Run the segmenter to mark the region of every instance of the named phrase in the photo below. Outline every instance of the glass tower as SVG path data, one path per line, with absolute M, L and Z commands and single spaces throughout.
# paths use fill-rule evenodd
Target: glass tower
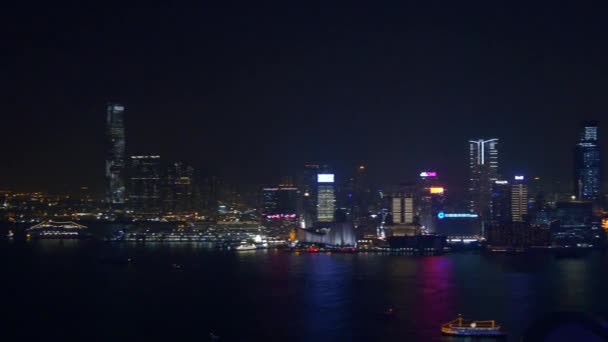
M 470 165 L 470 184 L 469 188 L 470 200 L 470 212 L 481 215 L 483 220 L 491 218 L 492 189 L 496 181 L 499 180 L 498 171 L 498 139 L 492 139 L 486 140 L 481 139 L 469 141 L 470 149 L 469 153 Z
M 575 176 L 574 183 L 575 195 L 578 200 L 592 201 L 593 202 L 601 200 L 601 165 L 600 152 L 598 142 L 598 123 L 592 121 L 583 123 L 579 141 L 575 148 Z
M 124 116 L 124 105 L 113 103 L 108 103 L 107 108 L 106 133 L 108 144 L 105 166 L 106 190 L 106 203 L 113 209 L 123 209 L 125 200 L 125 141 Z

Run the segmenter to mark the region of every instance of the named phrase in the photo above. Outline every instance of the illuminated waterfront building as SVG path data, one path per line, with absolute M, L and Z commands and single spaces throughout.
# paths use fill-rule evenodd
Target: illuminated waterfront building
M 481 139 L 479 140 L 472 140 L 468 142 L 470 147 L 469 154 L 470 180 L 469 194 L 470 192 L 470 211 L 479 215 L 484 219 L 490 218 L 491 209 L 491 194 L 492 188 L 498 179 L 498 139 L 493 139 L 485 140 Z
M 517 222 L 523 222 L 526 220 L 528 213 L 528 187 L 523 176 L 518 175 L 514 177 L 514 181 L 511 187 L 511 217 L 512 221 Z
M 152 155 L 139 155 L 137 156 L 131 156 L 130 175 L 129 202 L 129 206 L 135 213 L 146 214 L 154 214 L 159 212 L 161 208 L 161 169 L 160 156 Z
M 509 181 L 505 180 L 497 180 L 494 184 L 492 190 L 492 220 L 493 224 L 511 222 L 511 185 Z
M 333 222 L 335 218 L 336 205 L 335 192 L 335 185 L 334 174 L 321 173 L 317 175 L 317 222 Z
M 272 218 L 291 217 L 295 217 L 297 212 L 298 188 L 291 186 L 285 186 L 279 185 L 278 187 L 266 188 L 262 188 L 263 204 L 263 212 L 264 216 Z
M 105 162 L 105 200 L 111 209 L 123 209 L 125 202 L 125 146 L 124 105 L 113 103 L 108 103 L 106 110 L 106 136 L 108 147 Z
M 602 185 L 601 178 L 601 166 L 600 151 L 598 143 L 598 122 L 584 122 L 582 128 L 579 141 L 575 148 L 574 166 L 575 170 L 574 185 L 576 199 L 595 202 L 602 200 L 601 189 Z
M 420 173 L 419 184 L 416 195 L 416 211 L 419 217 L 420 224 L 429 232 L 435 232 L 436 228 L 435 224 L 437 219 L 435 217 L 438 212 L 442 211 L 445 200 L 445 193 L 446 191 L 439 181 L 437 172 L 433 171 L 425 171 Z
M 175 162 L 169 164 L 167 168 L 166 181 L 163 198 L 165 211 L 180 213 L 195 211 L 199 209 L 198 200 L 198 191 L 194 168 L 181 162 Z

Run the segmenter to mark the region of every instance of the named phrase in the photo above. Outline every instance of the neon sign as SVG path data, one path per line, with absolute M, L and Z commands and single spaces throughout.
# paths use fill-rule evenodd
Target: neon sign
M 437 219 L 452 218 L 478 218 L 479 216 L 478 214 L 464 213 L 447 213 L 441 212 L 437 213 Z
M 434 171 L 425 171 L 427 172 L 422 172 L 420 173 L 420 177 L 436 177 L 437 175 L 438 174 Z

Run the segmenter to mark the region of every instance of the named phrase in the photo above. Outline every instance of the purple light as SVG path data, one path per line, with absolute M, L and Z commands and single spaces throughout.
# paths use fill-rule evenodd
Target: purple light
M 434 171 L 429 171 L 425 172 L 421 172 L 420 174 L 420 177 L 436 177 L 437 175 L 438 174 Z

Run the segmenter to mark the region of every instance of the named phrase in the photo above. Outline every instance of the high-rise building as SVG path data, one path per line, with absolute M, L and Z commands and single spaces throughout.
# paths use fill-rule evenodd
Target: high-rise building
M 494 184 L 492 191 L 492 211 L 491 209 L 492 216 L 491 216 L 493 224 L 497 224 L 511 222 L 511 184 L 506 180 L 497 180 Z
M 125 202 L 125 146 L 124 105 L 113 103 L 108 103 L 106 110 L 106 136 L 108 145 L 105 163 L 105 169 L 106 187 L 105 194 L 106 202 L 111 209 L 123 209 Z
M 317 176 L 322 170 L 322 165 L 316 164 L 306 164 L 298 178 L 298 186 L 301 191 L 300 215 L 303 227 L 312 227 L 317 217 Z
M 334 174 L 324 173 L 319 173 L 317 176 L 317 222 L 333 222 L 335 219 L 336 203 Z
M 401 195 L 397 195 L 392 197 L 391 204 L 392 224 L 413 224 L 415 215 L 414 210 L 414 198 L 411 196 Z
M 198 198 L 198 190 L 196 181 L 194 168 L 181 162 L 169 163 L 167 170 L 165 191 L 164 196 L 164 209 L 171 212 L 182 213 L 198 210 L 199 206 L 197 202 Z
M 129 202 L 129 207 L 136 213 L 150 214 L 159 212 L 161 208 L 161 168 L 160 157 L 155 155 L 139 155 L 137 156 L 131 156 Z
M 581 200 L 595 202 L 601 201 L 602 197 L 601 192 L 602 183 L 601 182 L 601 166 L 600 151 L 598 143 L 598 123 L 591 121 L 582 123 L 582 129 L 580 133 L 580 138 L 575 148 L 574 169 L 575 167 L 574 183 L 575 195 L 577 200 Z
M 491 208 L 492 188 L 497 180 L 499 180 L 498 169 L 498 139 L 492 139 L 486 140 L 480 139 L 469 141 L 470 149 L 469 151 L 470 183 L 469 191 L 470 195 L 470 211 L 481 216 L 483 222 L 491 217 Z
M 278 219 L 283 218 L 295 218 L 297 209 L 298 191 L 297 187 L 281 185 L 277 187 L 265 188 L 262 189 L 263 201 L 263 213 L 265 217 L 273 219 L 274 218 Z
M 436 214 L 442 210 L 445 202 L 445 193 L 446 191 L 439 180 L 437 172 L 433 171 L 425 171 L 420 173 L 420 177 L 418 182 L 418 186 L 416 190 L 416 196 L 415 200 L 416 206 L 415 210 L 419 218 L 420 224 L 429 232 L 436 232 Z
M 528 214 L 528 187 L 525 181 L 525 177 L 517 174 L 514 178 L 514 182 L 511 186 L 511 215 L 512 221 L 517 222 L 525 222 Z

